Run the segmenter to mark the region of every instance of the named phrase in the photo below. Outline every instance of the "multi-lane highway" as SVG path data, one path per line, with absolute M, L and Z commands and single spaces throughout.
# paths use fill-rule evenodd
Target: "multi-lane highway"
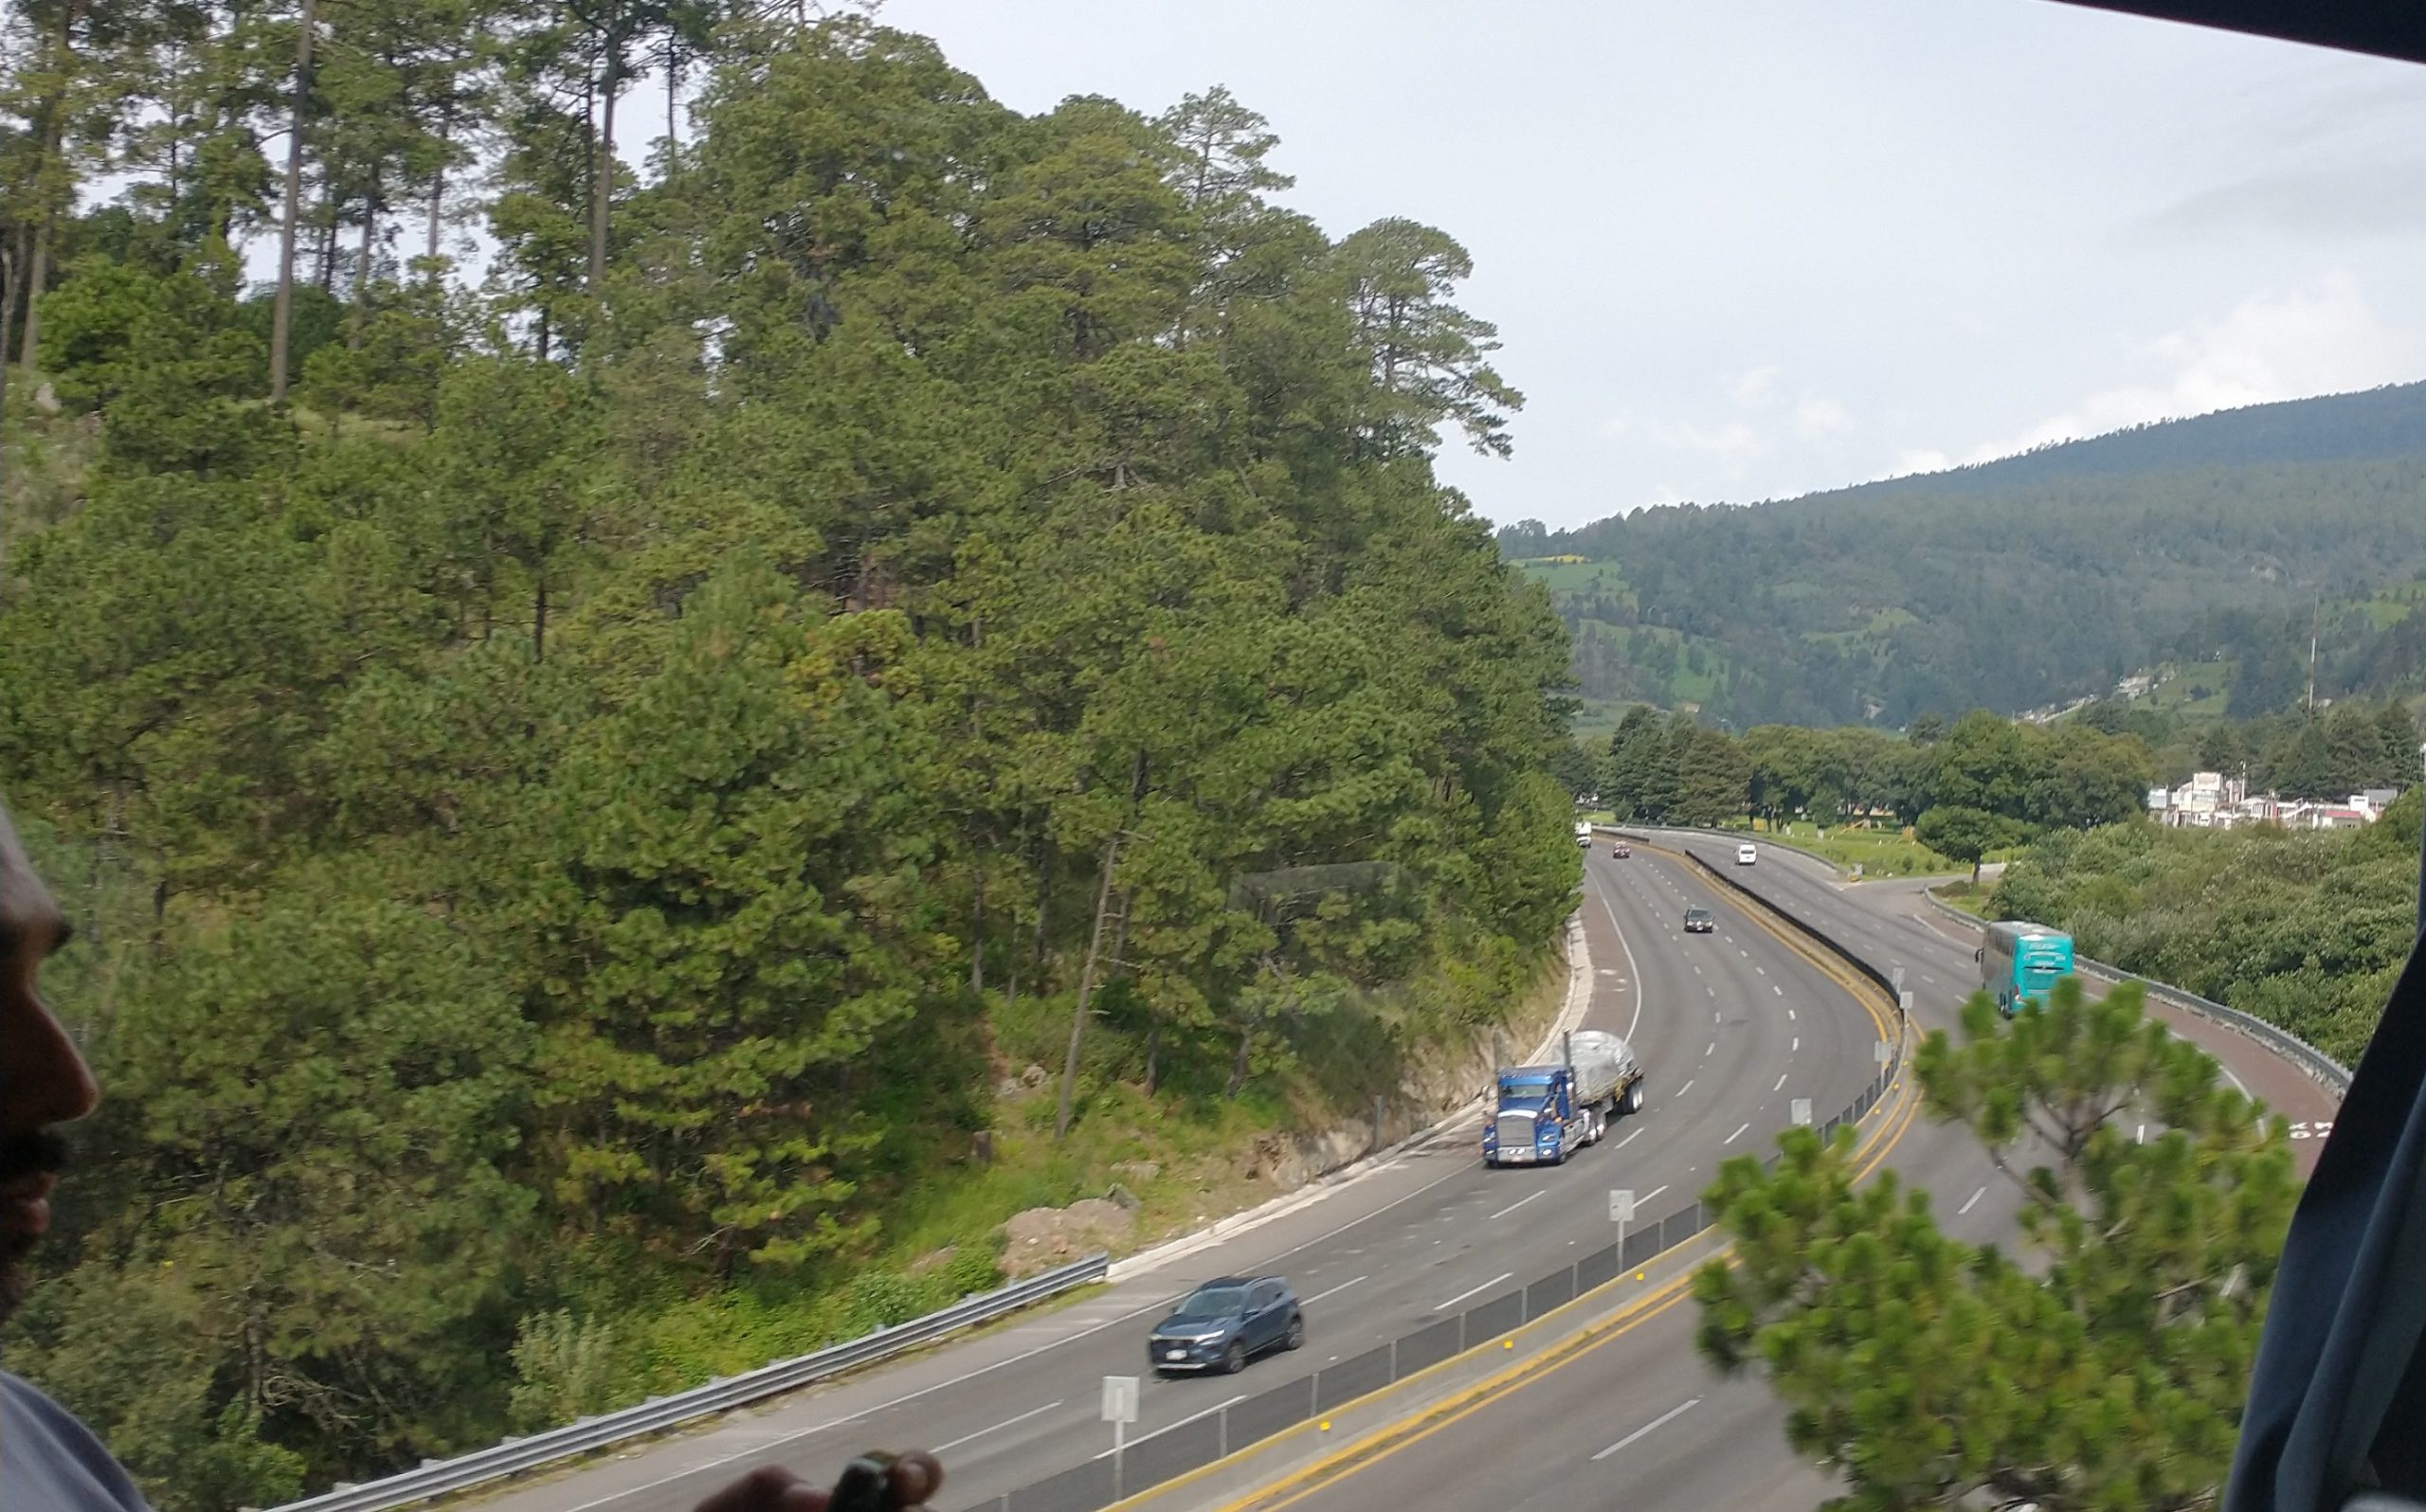
M 1610 1243 L 1606 1191 L 1630 1186 L 1650 1217 L 1692 1200 L 1727 1156 L 1768 1148 L 1797 1096 L 1833 1112 L 1871 1081 L 1879 1029 L 1871 1010 L 1733 900 L 1671 857 L 1613 860 L 1602 844 L 1592 852 L 1582 915 L 1592 989 L 1584 1025 L 1628 1035 L 1647 1062 L 1646 1107 L 1563 1169 L 1483 1170 L 1476 1154 L 1477 1128 L 1447 1128 L 1325 1198 L 1063 1308 L 895 1366 L 796 1395 L 713 1429 L 503 1491 L 485 1504 L 513 1512 L 670 1512 L 755 1464 L 778 1462 L 815 1471 L 867 1445 L 927 1445 L 941 1451 L 950 1472 L 950 1505 L 976 1505 L 1086 1461 L 1110 1448 L 1098 1413 L 1098 1383 L 1106 1374 L 1144 1375 L 1143 1335 L 1164 1306 L 1196 1281 L 1222 1273 L 1281 1271 L 1307 1300 L 1308 1346 L 1258 1362 L 1240 1377 L 1146 1381 L 1132 1447 L 1225 1404 L 1387 1342 Z M 1625 1359 L 1691 1359 L 1679 1340 L 1629 1339 Z M 1715 909 L 1717 933 L 1685 936 L 1678 923 L 1692 902 Z
M 1818 927 L 1875 965 L 1904 965 L 1921 1028 L 1954 1027 L 1958 1006 L 1978 986 L 1977 929 L 1945 918 L 1923 900 L 1920 879 L 1847 883 L 1825 865 L 1790 851 L 1766 848 L 1755 868 L 1731 868 L 1732 843 L 1696 835 L 1667 833 L 1660 840 L 1722 869 L 1774 905 Z M 2339 1106 L 2339 1098 L 2290 1062 L 2229 1029 L 2151 999 L 2149 1014 L 2217 1058 L 2232 1084 L 2292 1123 L 2292 1149 L 2303 1178 L 2311 1169 Z M 2087 984 L 2093 993 L 2107 990 L 2091 979 Z
M 1280 1485 L 1257 1503 L 1259 1512 L 1368 1512 L 1385 1507 L 1487 1505 L 1509 1512 L 1613 1506 L 1804 1512 L 1836 1491 L 1817 1468 L 1795 1458 L 1784 1442 L 1780 1407 L 1756 1375 L 1722 1379 L 1698 1359 L 1693 1343 L 1695 1308 L 1680 1301 L 1510 1390 L 1411 1434 L 1341 1473 Z M 1731 843 L 1668 832 L 1658 843 L 1693 854 L 1880 966 L 1904 965 L 1919 1030 L 1950 1026 L 1977 980 L 1967 931 L 1936 919 L 1910 884 L 1845 884 L 1824 866 L 1783 851 L 1765 849 L 1756 867 L 1733 868 Z M 1942 1227 L 1970 1242 L 2011 1241 L 2019 1199 L 2008 1178 L 1996 1173 L 1967 1131 L 1923 1123 L 1897 1143 L 1889 1162 L 1907 1181 L 1928 1189 Z M 2193 1020 L 2176 1027 L 2215 1053 L 2234 1079 L 2294 1121 L 2330 1121 L 2333 1097 L 2253 1042 Z

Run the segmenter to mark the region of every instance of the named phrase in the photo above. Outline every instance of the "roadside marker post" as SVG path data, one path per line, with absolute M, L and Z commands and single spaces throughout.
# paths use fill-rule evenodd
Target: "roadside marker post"
M 1102 1382 L 1101 1416 L 1113 1426 L 1113 1493 L 1115 1502 L 1122 1497 L 1126 1425 L 1135 1421 L 1138 1415 L 1139 1377 L 1132 1376 L 1105 1376 Z
M 1611 1219 L 1618 1227 L 1618 1246 L 1620 1262 L 1622 1263 L 1627 1226 L 1632 1222 L 1635 1215 L 1636 1195 L 1632 1189 L 1612 1189 L 1609 1194 L 1609 1212 Z

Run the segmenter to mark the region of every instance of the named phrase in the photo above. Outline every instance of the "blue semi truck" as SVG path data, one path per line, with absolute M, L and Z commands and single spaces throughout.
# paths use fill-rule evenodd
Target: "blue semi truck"
M 1494 1100 L 1482 1131 L 1482 1156 L 1486 1165 L 1559 1164 L 1577 1149 L 1597 1143 L 1614 1116 L 1640 1110 L 1642 1097 L 1642 1071 L 1638 1059 L 1621 1036 L 1599 1031 L 1575 1031 L 1563 1037 L 1563 1059 L 1557 1063 L 1500 1068 L 1496 1072 Z

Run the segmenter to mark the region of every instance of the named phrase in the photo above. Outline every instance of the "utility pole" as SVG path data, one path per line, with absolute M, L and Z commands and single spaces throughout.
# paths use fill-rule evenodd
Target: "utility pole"
M 2308 675 L 2307 707 L 2308 714 L 2312 718 L 2315 711 L 2316 690 L 2316 670 L 2319 638 L 2319 623 L 2321 617 L 2321 599 L 2317 599 L 2312 605 L 2311 642 Z

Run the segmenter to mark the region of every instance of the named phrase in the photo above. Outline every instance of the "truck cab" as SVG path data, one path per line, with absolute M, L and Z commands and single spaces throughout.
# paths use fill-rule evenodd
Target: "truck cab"
M 1482 1149 L 1485 1164 L 1558 1164 L 1584 1143 L 1592 1120 L 1576 1115 L 1574 1070 L 1565 1064 L 1503 1068 L 1497 1074 L 1495 1103 L 1483 1130 Z

